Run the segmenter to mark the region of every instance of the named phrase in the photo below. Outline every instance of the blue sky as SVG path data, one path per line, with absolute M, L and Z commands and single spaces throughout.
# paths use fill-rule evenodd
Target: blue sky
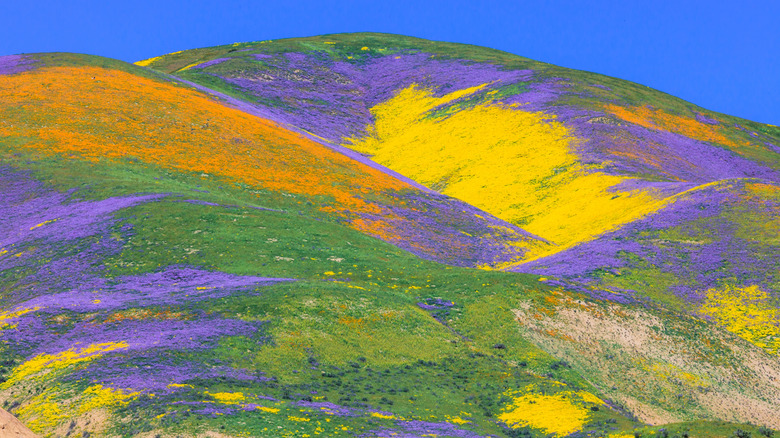
M 343 32 L 376 31 L 486 46 L 566 67 L 587 70 L 637 82 L 674 95 L 704 107 L 756 121 L 780 125 L 780 2 L 776 1 L 608 1 L 475 1 L 401 0 L 388 2 L 264 0 L 180 1 L 28 1 L 0 0 L 0 55 L 49 51 L 80 52 L 133 61 L 179 50 L 230 43 Z

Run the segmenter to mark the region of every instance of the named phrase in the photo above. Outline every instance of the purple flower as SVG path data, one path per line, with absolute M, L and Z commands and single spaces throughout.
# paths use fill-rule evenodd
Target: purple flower
M 472 431 L 458 427 L 452 424 L 445 422 L 437 422 L 439 423 L 412 420 L 414 421 L 396 421 L 396 425 L 399 429 L 383 429 L 371 431 L 370 435 L 361 435 L 365 437 L 370 436 L 388 438 L 420 438 L 426 436 L 442 436 L 462 438 L 475 438 L 496 437 L 493 435 L 482 435 Z
M 8 56 L 0 56 L 0 75 L 8 75 L 23 72 L 35 68 L 38 61 L 28 56 L 20 55 L 10 55 Z
M 195 379 L 230 379 L 250 383 L 271 380 L 262 374 L 257 374 L 223 365 L 207 365 L 189 360 L 184 360 L 158 350 L 129 353 L 125 352 L 109 355 L 91 363 L 86 367 L 65 378 L 66 381 L 74 381 L 85 380 L 111 387 L 133 391 L 148 391 L 158 394 L 179 392 L 188 390 L 186 383 Z
M 696 112 L 698 113 L 695 113 L 696 120 L 702 123 L 712 125 L 719 125 L 720 123 L 719 121 L 713 118 L 707 116 L 701 113 Z
M 455 306 L 453 302 L 439 298 L 430 298 L 425 300 L 425 302 L 418 302 L 417 305 L 421 308 L 427 310 L 440 310 Z
M 216 59 L 210 60 L 197 65 L 191 68 L 194 68 L 201 69 L 205 68 L 219 64 L 232 58 L 218 58 Z

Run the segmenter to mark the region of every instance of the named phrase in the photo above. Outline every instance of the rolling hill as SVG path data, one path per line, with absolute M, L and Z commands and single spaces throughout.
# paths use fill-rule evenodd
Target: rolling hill
M 132 63 L 86 55 L 55 53 L 0 56 L 0 404 L 40 436 L 194 436 L 497 437 L 770 436 L 780 425 L 780 128 L 713 112 L 640 85 L 600 75 L 557 67 L 491 49 L 391 35 L 360 33 L 246 43 L 182 51 Z

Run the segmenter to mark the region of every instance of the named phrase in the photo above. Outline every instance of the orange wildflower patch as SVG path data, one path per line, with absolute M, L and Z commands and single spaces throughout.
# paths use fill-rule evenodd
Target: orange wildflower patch
M 111 315 L 106 319 L 105 323 L 111 323 L 129 320 L 146 320 L 150 319 L 167 320 L 177 320 L 190 319 L 190 316 L 180 312 L 173 312 L 166 310 L 156 312 L 146 309 L 133 309 L 125 311 L 118 312 Z
M 361 232 L 372 235 L 386 241 L 391 242 L 398 238 L 393 226 L 388 223 L 388 220 L 398 218 L 398 216 L 391 214 L 382 219 L 374 218 L 357 218 L 352 221 L 352 227 Z
M 662 110 L 636 106 L 632 107 L 626 107 L 610 104 L 606 104 L 605 109 L 621 119 L 647 128 L 664 130 L 683 135 L 696 140 L 715 143 L 730 147 L 739 147 L 740 145 L 722 133 L 719 126 L 702 123 L 693 118 L 671 114 Z
M 609 150 L 612 155 L 641 163 L 652 168 L 660 175 L 671 180 L 683 181 L 683 179 L 675 175 L 667 170 L 670 159 L 674 159 L 676 163 L 694 169 L 695 165 L 684 159 L 684 157 L 670 157 L 667 151 L 662 146 L 655 142 L 647 139 L 639 139 L 624 133 L 609 143 Z M 641 144 L 641 148 L 637 146 Z
M 363 318 L 344 317 L 340 317 L 338 320 L 339 323 L 356 329 L 361 329 L 365 326 L 366 322 Z
M 0 92 L 0 135 L 28 139 L 24 146 L 48 154 L 56 154 L 94 161 L 130 158 L 180 171 L 201 172 L 226 177 L 235 181 L 276 191 L 323 197 L 333 204 L 321 207 L 332 211 L 375 212 L 376 208 L 362 199 L 362 195 L 409 188 L 407 184 L 379 171 L 352 160 L 277 124 L 222 105 L 200 92 L 181 85 L 144 78 L 120 71 L 94 67 L 50 67 L 5 77 Z
M 772 184 L 760 183 L 751 183 L 746 185 L 749 192 L 759 197 L 780 200 L 780 186 Z

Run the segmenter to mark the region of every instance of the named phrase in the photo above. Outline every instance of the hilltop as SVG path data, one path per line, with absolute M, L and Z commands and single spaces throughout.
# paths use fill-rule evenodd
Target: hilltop
M 218 433 L 222 436 L 627 436 L 690 432 L 691 436 L 727 436 L 738 429 L 768 436 L 780 425 L 780 322 L 780 128 L 716 113 L 638 84 L 550 65 L 491 49 L 382 34 L 341 34 L 186 50 L 130 64 L 87 55 L 55 53 L 0 57 L 0 341 L 0 403 L 42 436 L 188 436 Z

